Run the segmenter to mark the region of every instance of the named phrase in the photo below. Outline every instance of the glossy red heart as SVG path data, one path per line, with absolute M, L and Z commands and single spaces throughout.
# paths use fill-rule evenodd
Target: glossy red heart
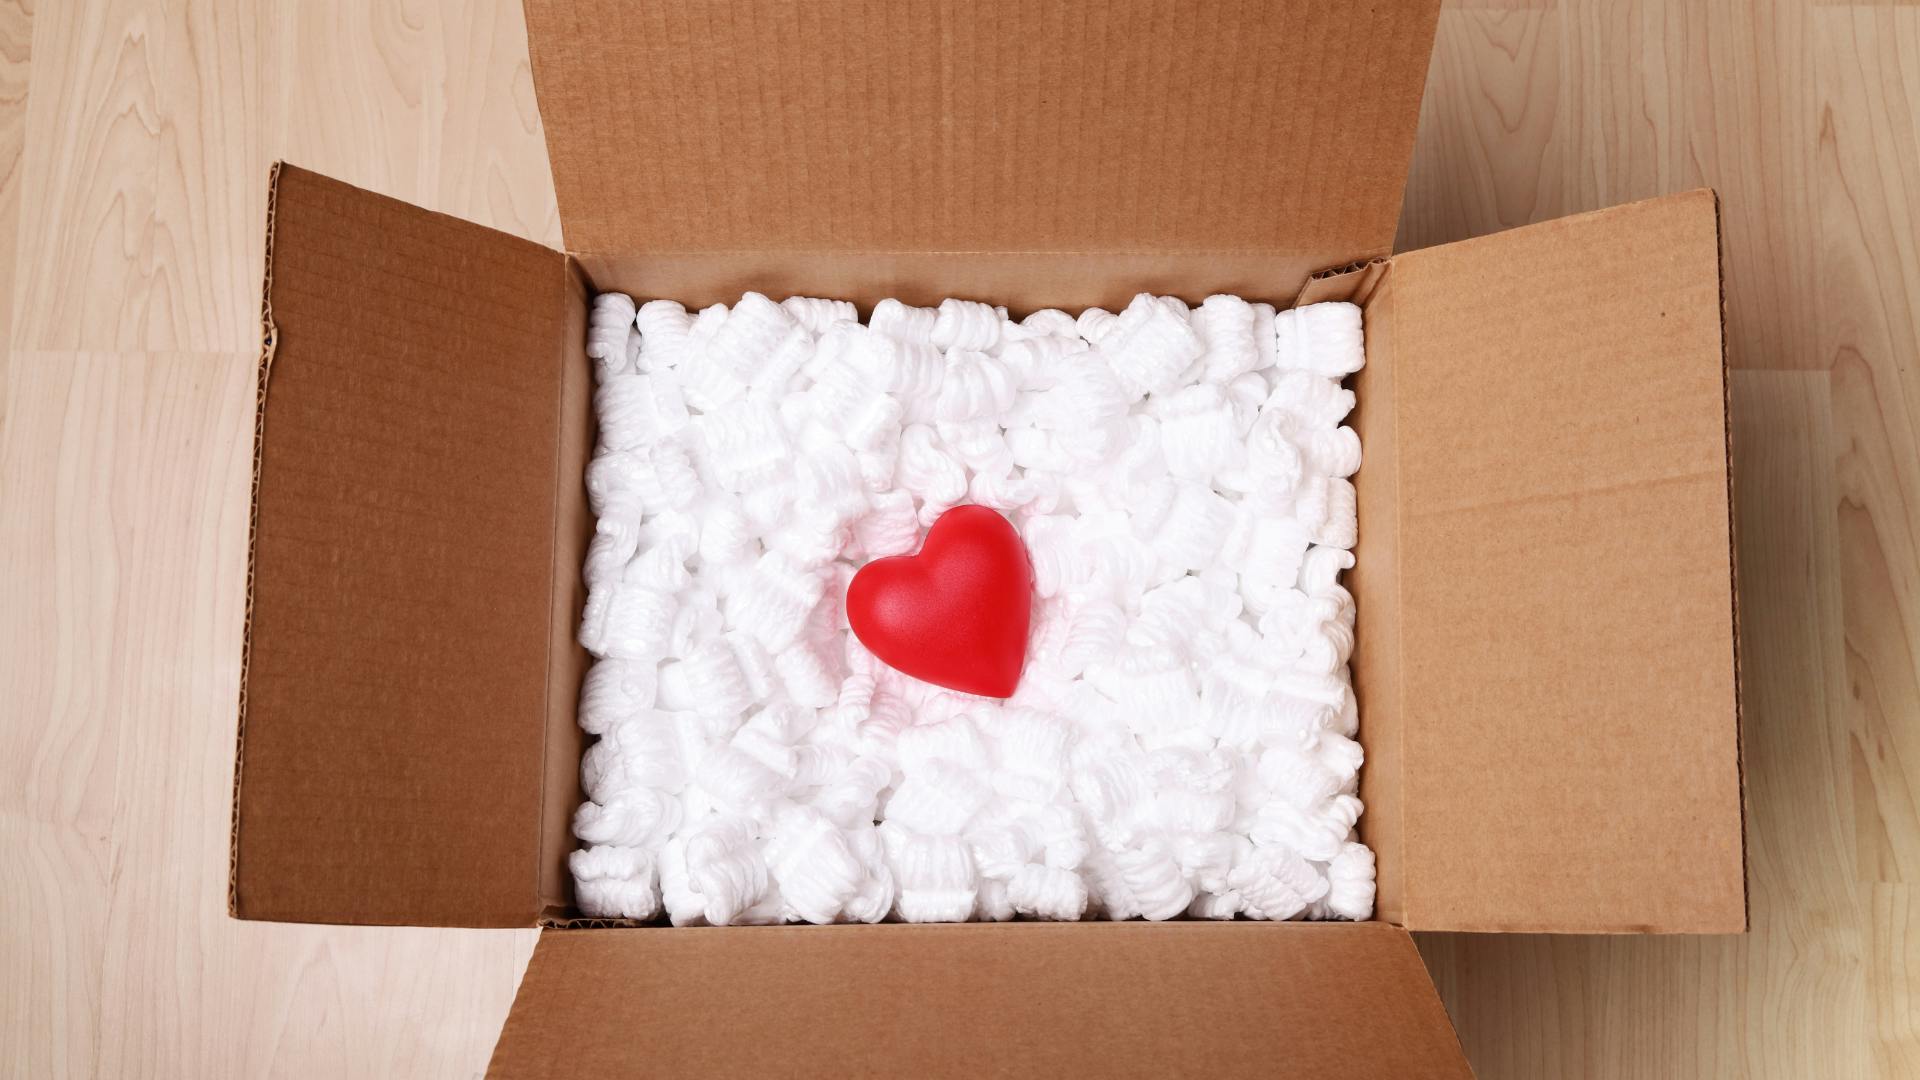
M 942 687 L 988 697 L 1008 697 L 1015 691 L 1023 667 L 1031 618 L 1032 572 L 1027 553 L 1017 532 L 1004 517 L 989 508 L 969 505 L 949 509 L 935 521 L 917 555 L 882 558 L 859 569 L 848 586 L 845 609 L 854 634 L 877 658 L 905 674 Z

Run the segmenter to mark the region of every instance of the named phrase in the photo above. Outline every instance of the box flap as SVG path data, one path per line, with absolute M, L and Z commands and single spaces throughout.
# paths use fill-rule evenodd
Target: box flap
M 237 917 L 301 921 L 483 926 L 532 925 L 540 909 L 543 754 L 550 701 L 550 679 L 578 672 L 556 634 L 557 558 L 578 566 L 577 544 L 557 539 L 557 494 L 565 490 L 562 407 L 570 377 L 573 311 L 581 305 L 561 253 L 289 167 L 278 169 L 270 206 L 267 301 L 234 819 L 231 909 Z
M 1355 5 L 1314 2 L 1164 4 L 1127 0 L 1065 5 L 1013 0 L 966 0 L 941 4 L 708 0 L 526 0 L 529 43 L 567 246 L 577 254 L 795 253 L 1288 253 L 1297 276 L 1266 291 L 1289 297 L 1309 271 L 1388 253 L 1396 226 L 1437 16 L 1438 0 L 1401 0 Z
M 1104 1077 L 1471 1077 L 1460 1047 L 1409 935 L 1386 924 L 1241 924 L 989 924 L 671 929 L 551 930 L 542 933 L 492 1058 L 491 1077 L 645 1076 Z
M 1355 667 L 1369 749 L 1365 829 L 1381 852 L 1381 914 L 1414 929 L 1598 932 L 1733 932 L 1745 925 L 1735 626 L 1717 209 L 1713 193 L 1701 190 L 1398 256 L 1366 305 L 1370 374 L 1359 384 L 1367 462 L 1362 474 L 1361 563 L 1355 570 L 1361 617 Z

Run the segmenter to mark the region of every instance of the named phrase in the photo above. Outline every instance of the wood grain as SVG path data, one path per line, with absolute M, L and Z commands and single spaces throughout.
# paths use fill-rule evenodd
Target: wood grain
M 16 262 L 14 255 L 19 219 L 31 49 L 32 17 L 25 0 L 5 0 L 0 3 L 0 352 L 11 342 Z M 4 379 L 5 364 L 0 362 L 0 380 Z
M 1748 795 L 1750 933 L 1742 937 L 1677 938 L 1418 935 L 1470 1055 L 1482 1077 L 1565 1076 L 1626 1077 L 1801 1077 L 1858 1075 L 1867 1038 L 1862 941 L 1852 830 L 1833 479 L 1825 454 L 1833 438 L 1827 379 L 1820 373 L 1750 372 L 1738 374 L 1734 386 L 1744 707 L 1743 764 Z
M 1693 187 L 1712 186 L 1722 195 L 1731 360 L 1738 367 L 1824 368 L 1814 344 L 1812 168 L 1814 119 L 1810 9 L 1804 0 L 1548 0 L 1527 5 L 1466 4 L 1444 10 L 1423 108 L 1423 122 L 1399 235 L 1400 248 L 1417 247 Z
M 157 271 L 151 258 L 158 197 L 156 182 L 162 115 L 154 67 L 160 42 L 154 14 L 140 10 L 140 0 L 58 3 L 34 14 L 35 54 L 60 56 L 63 62 L 31 68 L 25 142 L 35 150 L 22 163 L 22 199 L 33 211 L 22 216 L 16 253 L 19 274 L 12 341 L 16 348 L 67 349 L 136 349 L 177 344 L 152 333 Z M 207 253 L 205 263 L 225 256 Z
M 1920 365 L 1920 119 L 1920 8 L 1823 9 L 1818 16 L 1822 49 L 1821 224 L 1829 241 L 1821 251 L 1820 273 L 1835 286 L 1821 313 L 1822 347 L 1829 358 L 1836 415 L 1844 424 L 1845 439 L 1836 448 L 1848 660 L 1852 686 L 1859 843 L 1864 881 L 1920 883 Z
M 446 0 L 439 2 L 354 4 L 304 3 L 276 25 L 280 76 L 275 155 L 343 180 L 558 247 L 562 240 L 544 139 L 536 105 L 520 7 L 511 0 Z
M 0 425 L 0 604 L 7 641 L 0 681 L 21 705 L 0 728 L 7 773 L 0 787 L 0 911 L 6 922 L 0 991 L 0 1074 L 26 1076 L 475 1075 L 483 1065 L 532 945 L 532 934 L 288 926 L 235 922 L 225 915 L 228 822 L 266 170 L 279 155 L 551 242 L 559 238 L 516 4 L 427 6 L 388 16 L 390 5 L 74 3 L 41 11 L 0 5 L 0 274 L 13 310 Z M 434 30 L 414 54 L 386 54 L 420 92 L 384 94 L 346 61 L 400 40 L 408 11 Z M 328 104 L 350 111 L 348 121 L 312 129 L 287 108 Z M 362 118 L 394 125 L 393 143 L 370 142 Z M 30 23 L 34 55 L 62 60 L 33 67 L 24 43 Z M 369 162 L 393 156 L 391 170 L 368 176 Z
M 483 1065 L 531 944 L 531 934 L 284 926 L 233 922 L 224 915 L 226 821 L 265 168 L 276 156 L 551 244 L 560 238 L 517 2 L 510 0 L 62 0 L 0 0 L 0 680 L 12 703 L 0 725 L 0 1075 L 474 1075 Z M 1920 524 L 1920 6 L 1775 0 L 1476 0 L 1443 11 L 1401 227 L 1402 247 L 1436 243 L 1707 183 L 1722 193 L 1738 477 L 1752 933 L 1723 939 L 1425 935 L 1421 946 L 1481 1077 L 1920 1076 Z
M 1908 890 L 1920 852 L 1920 495 L 1920 51 L 1914 41 L 1920 10 L 1908 4 L 1571 2 L 1451 7 L 1444 13 L 1401 232 L 1402 245 L 1443 241 L 1586 208 L 1708 183 L 1722 194 L 1730 357 L 1736 366 L 1735 414 L 1752 934 L 1738 940 L 1424 937 L 1422 946 L 1481 1076 L 1913 1076 L 1915 979 Z
M 1549 4 L 1534 6 L 1447 8 L 1441 14 L 1396 246 L 1402 250 L 1435 245 L 1565 215 L 1567 156 L 1555 135 L 1565 123 L 1562 68 L 1564 35 L 1561 12 Z
M 1 1000 L 18 1073 L 88 1075 L 97 1051 L 104 930 L 111 886 L 118 721 L 107 706 L 103 675 L 111 661 L 115 631 L 110 540 L 114 524 L 107 504 L 87 494 L 109 480 L 118 387 L 106 373 L 73 356 L 11 355 L 0 452 L 0 536 L 5 549 L 4 592 L 10 646 L 0 654 L 0 682 L 18 705 L 18 722 L 6 725 L 4 763 L 5 888 L 0 890 L 10 971 Z

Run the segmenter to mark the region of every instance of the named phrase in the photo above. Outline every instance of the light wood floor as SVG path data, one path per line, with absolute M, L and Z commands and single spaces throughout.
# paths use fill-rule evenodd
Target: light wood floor
M 0 0 L 0 766 L 0 1057 L 10 1075 L 472 1075 L 482 1068 L 531 945 L 531 934 L 297 927 L 231 922 L 223 911 L 265 166 L 276 156 L 552 244 L 560 235 L 514 0 Z M 1486 0 L 1444 13 L 1402 231 L 1402 247 L 1424 245 L 1706 183 L 1724 196 L 1736 427 L 1753 933 L 1720 939 L 1430 937 L 1421 943 L 1482 1077 L 1920 1076 L 1920 5 L 1752 0 Z

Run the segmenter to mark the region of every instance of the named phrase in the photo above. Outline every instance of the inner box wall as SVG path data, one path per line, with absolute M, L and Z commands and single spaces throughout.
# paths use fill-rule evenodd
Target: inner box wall
M 553 597 L 548 654 L 548 694 L 545 731 L 540 856 L 537 879 L 541 906 L 547 916 L 576 914 L 568 855 L 578 845 L 571 831 L 572 816 L 584 797 L 579 767 L 588 739 L 577 723 L 579 692 L 591 658 L 577 640 L 586 594 L 582 568 L 595 523 L 587 498 L 584 475 L 597 438 L 597 424 L 592 404 L 593 370 L 586 352 L 588 313 L 596 289 L 575 261 L 568 259 L 566 340 L 556 344 L 562 350 L 560 407 L 564 410 L 556 429 L 561 443 L 555 484 Z
M 1354 546 L 1355 565 L 1343 578 L 1356 603 L 1355 643 L 1350 662 L 1352 684 L 1362 719 L 1356 737 L 1364 752 L 1358 792 L 1365 809 L 1358 823 L 1360 838 L 1375 854 L 1375 919 L 1404 924 L 1402 796 L 1404 706 L 1401 693 L 1398 492 L 1398 456 L 1393 355 L 1392 276 L 1389 269 L 1378 286 L 1357 301 L 1362 305 L 1366 365 L 1347 382 L 1355 394 L 1355 410 L 1347 420 L 1359 436 L 1363 450 L 1361 469 L 1352 477 L 1358 504 L 1358 535 L 1365 541 Z

